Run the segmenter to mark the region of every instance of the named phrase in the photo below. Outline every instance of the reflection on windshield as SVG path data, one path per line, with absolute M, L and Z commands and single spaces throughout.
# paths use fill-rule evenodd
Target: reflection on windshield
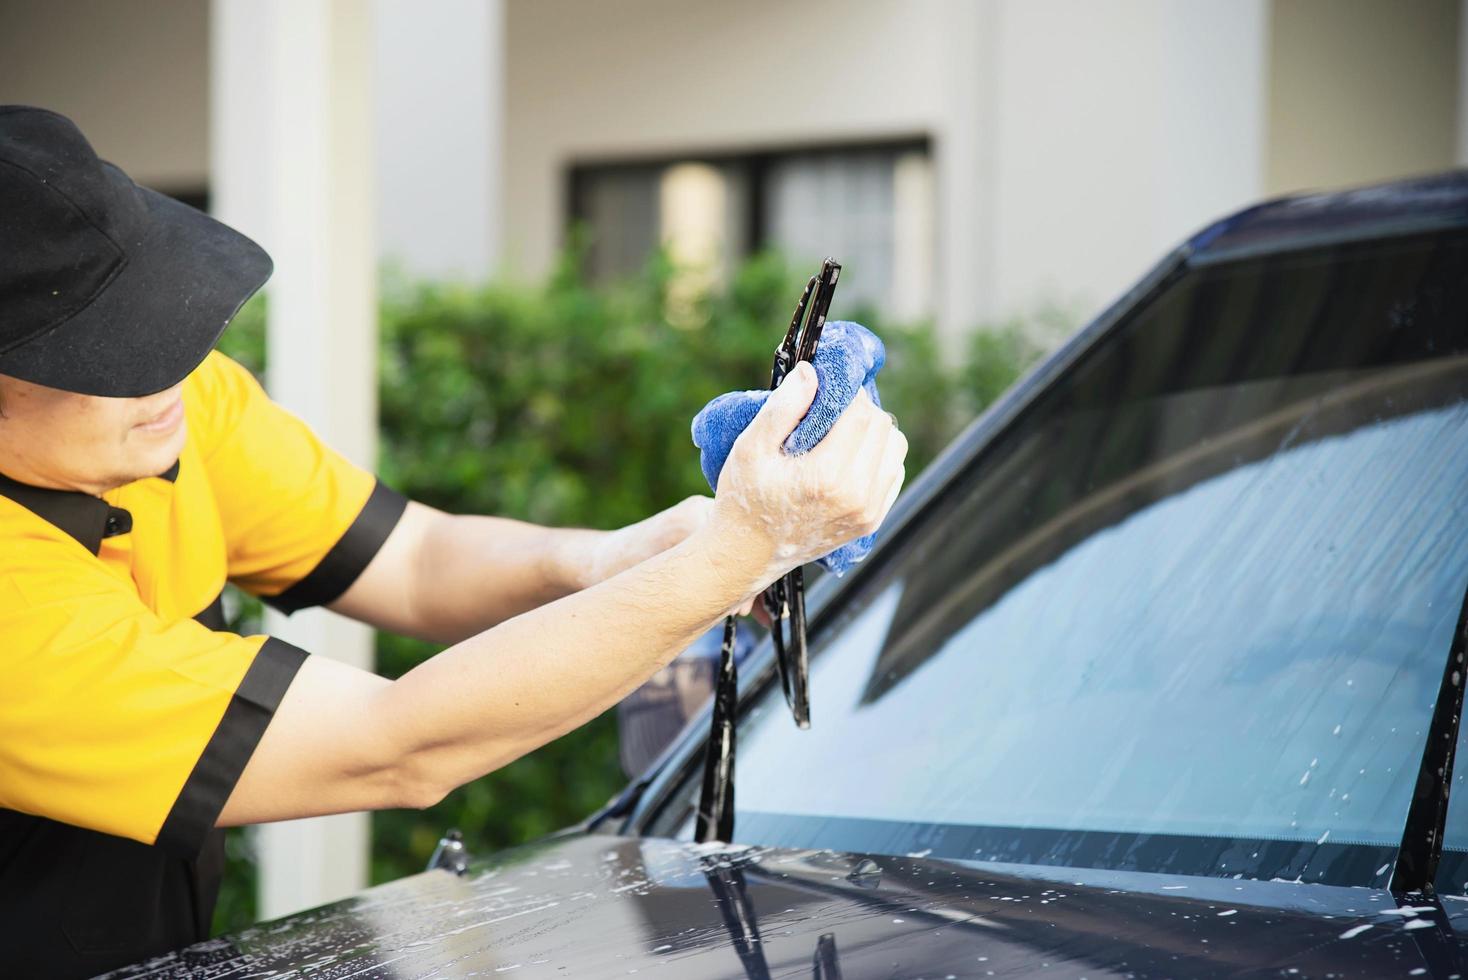
M 837 621 L 814 640 L 811 732 L 796 732 L 767 692 L 742 722 L 738 784 L 741 841 L 1056 864 L 1305 878 L 1348 884 L 1383 883 L 1400 837 L 1442 672 L 1468 580 L 1468 250 L 1460 237 L 1345 246 L 1187 272 L 1102 343 L 1001 435 L 848 599 Z
M 904 583 L 893 583 L 841 636 L 839 654 L 817 661 L 821 721 L 809 738 L 777 724 L 754 724 L 742 744 L 744 772 L 761 774 L 740 783 L 741 807 L 756 811 L 946 823 L 1221 836 L 1393 843 L 1399 834 L 1468 570 L 1468 527 L 1462 490 L 1468 483 L 1468 408 L 1459 403 L 1294 447 L 1171 495 L 1090 537 L 1025 578 L 916 662 L 890 665 L 877 648 L 904 645 L 885 638 Z M 971 595 L 962 581 L 949 594 Z M 904 674 L 894 689 L 884 675 Z

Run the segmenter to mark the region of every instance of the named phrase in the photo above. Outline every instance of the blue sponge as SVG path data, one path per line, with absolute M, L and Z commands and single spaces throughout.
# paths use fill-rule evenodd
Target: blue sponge
M 855 322 L 833 321 L 825 325 L 813 364 L 818 378 L 818 390 L 810 410 L 785 441 L 784 451 L 798 455 L 809 451 L 828 433 L 837 419 L 863 388 L 876 406 L 881 404 L 874 378 L 885 363 L 885 346 L 872 332 Z M 700 466 L 711 488 L 717 489 L 718 477 L 738 435 L 750 424 L 770 394 L 769 390 L 729 392 L 712 400 L 695 416 L 692 425 L 693 442 L 701 451 Z M 875 533 L 847 543 L 820 560 L 820 564 L 838 576 L 866 557 L 875 541 Z

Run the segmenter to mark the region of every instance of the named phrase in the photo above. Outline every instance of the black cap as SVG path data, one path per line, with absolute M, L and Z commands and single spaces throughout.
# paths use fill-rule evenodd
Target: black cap
M 204 359 L 241 306 L 270 277 L 271 258 L 250 239 L 193 208 L 135 184 L 119 168 L 100 160 L 75 125 L 60 114 L 24 106 L 0 106 L 0 373 L 38 384 L 90 395 L 137 397 L 164 390 L 181 381 Z

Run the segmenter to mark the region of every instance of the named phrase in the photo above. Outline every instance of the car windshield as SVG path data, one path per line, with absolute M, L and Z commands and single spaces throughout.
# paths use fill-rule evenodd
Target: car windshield
M 775 685 L 757 698 L 739 726 L 736 840 L 882 853 L 1380 885 L 1390 876 L 1468 576 L 1468 244 L 1457 234 L 1348 245 L 1206 266 L 1178 274 L 1036 399 L 843 597 L 838 611 L 813 637 L 812 730 L 797 731 Z M 695 784 L 686 785 L 651 828 L 684 836 Z

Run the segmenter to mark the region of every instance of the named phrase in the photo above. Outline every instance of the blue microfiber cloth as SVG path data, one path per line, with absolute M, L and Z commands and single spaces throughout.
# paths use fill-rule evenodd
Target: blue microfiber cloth
M 881 404 L 874 378 L 886 361 L 885 345 L 872 332 L 855 322 L 835 321 L 825 324 L 813 363 L 818 378 L 818 390 L 810 409 L 783 444 L 786 452 L 796 455 L 810 451 L 828 433 L 841 413 L 851 404 L 859 390 L 864 389 L 874 404 Z M 728 392 L 713 399 L 695 417 L 692 424 L 693 443 L 701 450 L 700 466 L 711 488 L 716 489 L 719 475 L 737 437 L 751 423 L 770 394 L 769 390 Z M 838 576 L 866 557 L 875 542 L 875 533 L 845 544 L 820 560 L 820 564 Z

